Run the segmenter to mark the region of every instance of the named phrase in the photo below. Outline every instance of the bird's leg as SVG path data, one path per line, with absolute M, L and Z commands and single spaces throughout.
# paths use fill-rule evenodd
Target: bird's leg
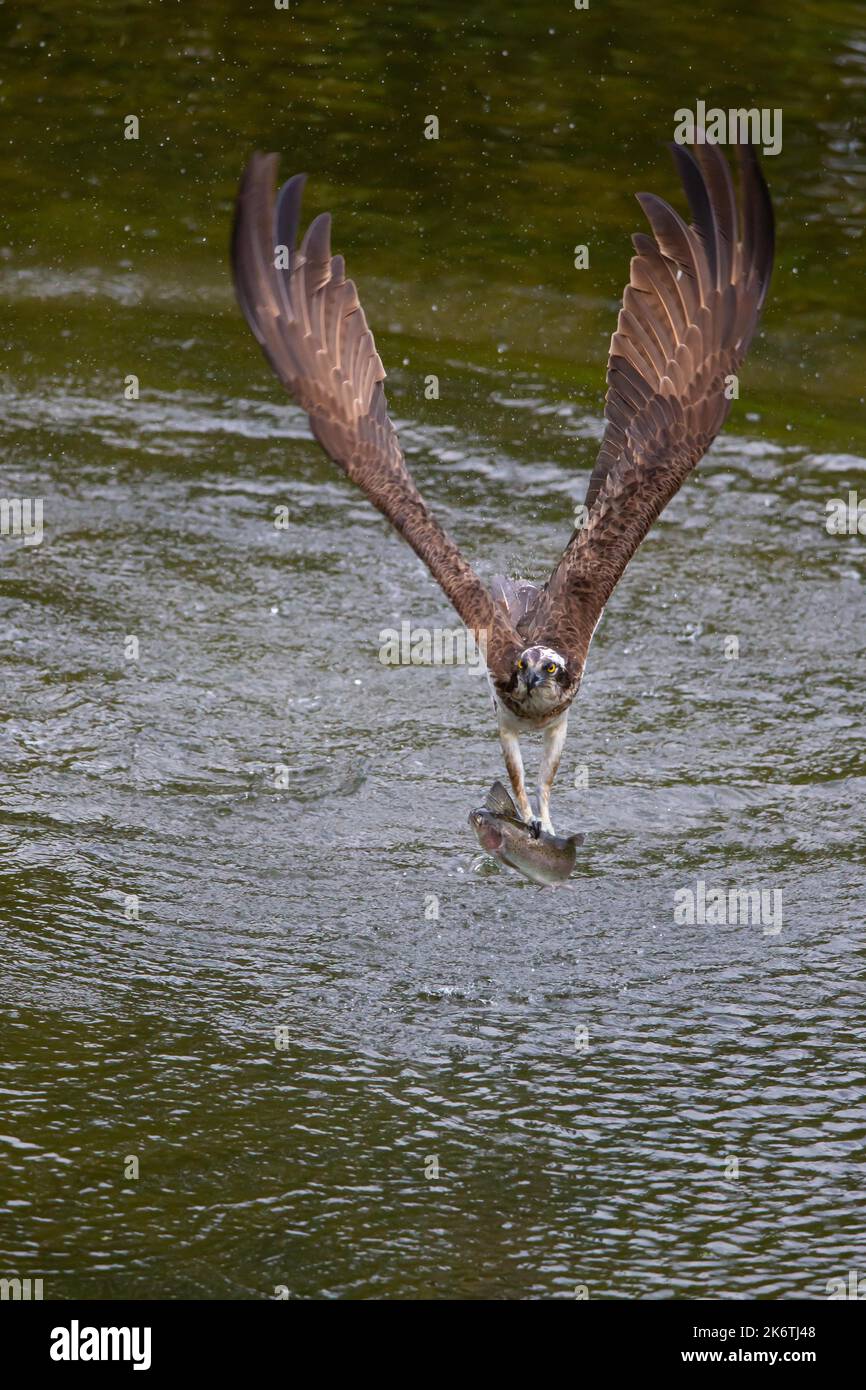
M 567 731 L 568 711 L 544 730 L 543 753 L 539 776 L 538 799 L 541 828 L 548 834 L 555 834 L 549 812 L 549 803 L 551 790 L 559 765 Z
M 508 729 L 500 722 L 499 730 L 505 763 L 516 801 L 522 817 L 528 824 L 533 820 L 531 807 L 526 790 L 524 768 L 517 735 Z

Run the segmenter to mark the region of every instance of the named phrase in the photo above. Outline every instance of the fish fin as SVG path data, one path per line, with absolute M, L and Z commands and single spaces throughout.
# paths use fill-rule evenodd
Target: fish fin
M 584 833 L 575 833 L 566 837 L 568 843 L 573 845 L 576 847 L 584 843 L 586 837 Z
M 494 814 L 515 820 L 522 824 L 522 819 L 512 799 L 503 784 L 499 781 L 494 781 L 485 799 L 485 807 Z

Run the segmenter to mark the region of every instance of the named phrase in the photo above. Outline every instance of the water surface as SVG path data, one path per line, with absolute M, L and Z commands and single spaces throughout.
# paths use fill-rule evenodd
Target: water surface
M 45 498 L 44 543 L 2 540 L 3 703 L 0 891 L 3 908 L 0 1267 L 45 1281 L 46 1297 L 358 1297 L 568 1297 L 815 1298 L 864 1261 L 863 886 L 864 538 L 827 535 L 826 500 L 864 491 L 866 26 L 859 5 L 647 6 L 628 0 L 579 14 L 552 2 L 521 9 L 398 0 L 384 8 L 295 5 L 288 14 L 224 2 L 172 10 L 150 4 L 6 7 L 1 272 L 4 495 Z M 467 669 L 384 668 L 377 659 L 382 628 L 456 622 L 422 565 L 320 453 L 300 412 L 280 394 L 233 303 L 225 262 L 231 197 L 250 148 L 280 149 L 286 172 L 307 168 L 309 214 L 329 207 L 387 366 L 392 413 L 418 483 L 482 573 L 546 574 L 565 540 L 599 441 L 605 357 L 644 188 L 676 196 L 668 154 L 674 110 L 699 98 L 784 109 L 784 150 L 766 165 L 778 216 L 779 258 L 765 320 L 726 433 L 654 530 L 615 596 L 596 638 L 553 802 L 558 827 L 587 832 L 570 886 L 544 892 L 480 857 L 465 818 L 502 767 L 484 679 Z M 674 921 L 675 893 L 698 884 L 781 893 L 783 929 Z M 127 113 L 140 113 L 141 140 L 121 139 Z M 573 245 L 586 242 L 591 269 L 574 271 Z M 427 114 L 439 113 L 440 141 L 422 139 Z M 122 396 L 128 373 L 142 382 L 137 403 Z M 424 399 L 427 374 L 439 375 L 440 399 Z

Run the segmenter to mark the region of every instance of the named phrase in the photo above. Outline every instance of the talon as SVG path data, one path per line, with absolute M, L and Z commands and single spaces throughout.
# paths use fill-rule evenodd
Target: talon
M 532 819 L 528 822 L 531 835 L 535 839 L 539 839 L 542 829 L 542 825 L 540 820 L 536 819 Z

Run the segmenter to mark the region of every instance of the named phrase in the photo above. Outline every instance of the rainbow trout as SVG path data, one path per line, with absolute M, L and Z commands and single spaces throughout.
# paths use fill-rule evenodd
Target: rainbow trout
M 582 833 L 566 836 L 549 835 L 542 830 L 536 837 L 531 826 L 522 819 L 512 799 L 502 783 L 497 781 L 492 785 L 483 805 L 470 813 L 468 819 L 482 849 L 495 858 L 537 883 L 547 886 L 562 882 L 572 874 L 576 860 L 576 847 L 584 841 Z

